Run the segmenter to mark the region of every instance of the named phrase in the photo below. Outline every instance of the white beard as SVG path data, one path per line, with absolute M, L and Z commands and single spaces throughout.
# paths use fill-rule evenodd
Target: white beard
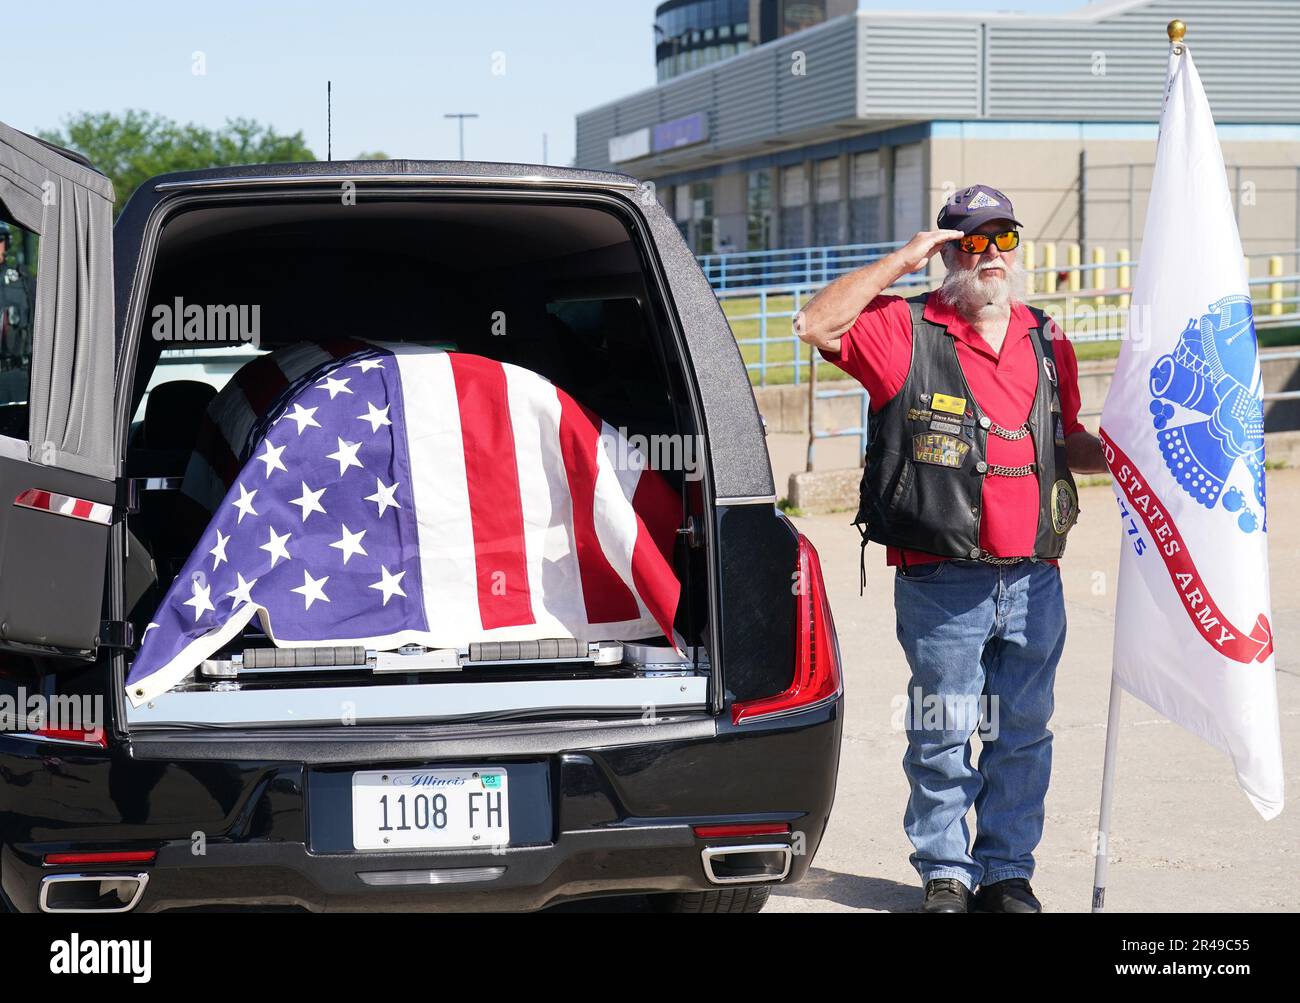
M 1004 260 L 998 264 L 1005 270 L 1004 278 L 979 277 L 979 273 L 993 264 L 981 262 L 976 268 L 966 269 L 950 267 L 938 292 L 939 296 L 952 305 L 966 318 L 973 321 L 999 315 L 1012 303 L 1022 299 L 1026 285 L 1026 273 L 1018 258 L 1008 261 Z

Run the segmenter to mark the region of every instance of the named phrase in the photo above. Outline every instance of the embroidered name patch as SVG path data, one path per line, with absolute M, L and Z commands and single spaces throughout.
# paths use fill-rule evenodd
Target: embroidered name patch
M 971 448 L 970 444 L 962 441 L 954 435 L 932 432 L 913 435 L 914 453 L 914 461 L 954 468 L 960 467 Z

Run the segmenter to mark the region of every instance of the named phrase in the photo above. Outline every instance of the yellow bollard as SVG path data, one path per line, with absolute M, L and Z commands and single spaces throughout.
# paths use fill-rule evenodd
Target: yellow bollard
M 1058 285 L 1058 274 L 1056 268 L 1056 243 L 1046 243 L 1043 249 L 1043 267 L 1048 270 L 1044 273 L 1044 291 L 1048 293 L 1056 293 Z
M 1098 291 L 1106 289 L 1107 285 L 1106 278 L 1106 270 L 1103 266 L 1106 262 L 1106 253 L 1103 247 L 1093 247 L 1091 254 L 1091 261 L 1094 267 L 1092 275 L 1092 288 Z M 1100 311 L 1105 305 L 1105 296 L 1099 295 L 1094 297 L 1093 304 L 1096 309 Z
M 1036 246 L 1034 241 L 1028 241 L 1023 244 L 1022 263 L 1026 273 L 1026 285 L 1025 292 L 1026 296 L 1033 295 L 1035 291 L 1035 279 L 1034 270 L 1036 266 Z
M 1118 286 L 1125 289 L 1131 288 L 1132 283 L 1131 278 L 1130 253 L 1129 249 L 1121 249 L 1117 251 L 1118 273 Z M 1131 294 L 1125 293 L 1119 297 L 1119 306 L 1122 311 L 1127 311 L 1131 304 Z
M 1283 286 L 1281 282 L 1274 282 L 1269 284 L 1270 315 L 1277 316 L 1284 314 L 1283 295 Z M 1283 260 L 1281 256 L 1271 256 L 1268 260 L 1268 276 L 1273 277 L 1280 277 L 1283 273 Z
M 1081 247 L 1077 244 L 1070 244 L 1067 249 L 1067 261 L 1070 268 L 1067 278 L 1067 289 L 1072 293 L 1077 293 L 1081 288 L 1081 273 L 1079 269 L 1081 262 Z

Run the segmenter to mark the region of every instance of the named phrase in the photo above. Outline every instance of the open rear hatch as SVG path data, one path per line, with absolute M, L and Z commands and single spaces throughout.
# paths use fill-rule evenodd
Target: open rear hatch
M 417 351 L 443 351 L 501 362 L 543 377 L 627 444 L 668 483 L 676 500 L 664 554 L 680 590 L 666 631 L 493 640 L 440 634 L 438 644 L 313 643 L 309 637 L 280 647 L 265 624 L 254 618 L 160 692 L 135 692 L 125 711 L 130 729 L 441 722 L 524 718 L 589 719 L 707 713 L 712 681 L 704 446 L 690 377 L 644 249 L 614 199 L 554 194 L 523 197 L 486 193 L 415 197 L 373 197 L 339 214 L 336 197 L 296 197 L 291 203 L 256 194 L 211 205 L 195 202 L 165 219 L 153 261 L 141 263 L 150 277 L 130 405 L 134 420 L 126 456 L 138 503 L 129 518 L 128 595 L 137 639 L 162 620 L 162 602 L 173 586 L 221 595 L 225 585 L 200 586 L 200 575 L 220 575 L 220 561 L 195 562 L 210 533 L 188 496 L 204 424 L 220 419 L 233 386 L 261 423 L 291 398 L 260 400 L 248 385 L 259 359 L 310 350 L 345 317 L 349 332 Z M 160 338 L 148 325 L 183 304 L 204 310 L 213 304 L 258 306 L 257 337 Z M 238 459 L 260 472 L 254 435 Z M 422 533 L 419 547 L 438 549 L 440 541 Z

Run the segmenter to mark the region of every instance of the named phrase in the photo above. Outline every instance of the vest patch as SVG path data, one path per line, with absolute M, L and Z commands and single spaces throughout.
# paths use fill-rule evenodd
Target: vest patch
M 911 364 L 905 385 L 877 411 L 869 415 L 870 444 L 862 477 L 857 524 L 864 529 L 864 540 L 951 558 L 967 558 L 979 545 L 984 477 L 974 475 L 978 465 L 988 466 L 986 433 L 992 436 L 992 421 L 981 414 L 966 385 L 954 339 L 941 327 L 924 319 L 927 294 L 909 299 L 913 335 Z M 1035 482 L 1036 507 L 1022 515 L 1034 525 L 1034 542 L 1031 554 L 1043 560 L 1061 557 L 1068 533 L 1078 517 L 1078 499 L 1060 438 L 1061 407 L 1058 390 L 1052 381 L 1057 369 L 1040 364 L 1051 359 L 1053 343 L 1041 333 L 1050 326 L 1040 311 L 1030 308 L 1036 323 L 1029 333 L 1035 356 L 1035 395 L 1022 438 L 1031 436 L 1036 462 L 1027 466 L 1026 477 Z M 934 393 L 934 387 L 961 388 L 961 394 Z
M 954 397 L 944 394 L 937 393 L 932 396 L 931 405 L 933 410 L 939 411 L 964 417 L 967 402 L 965 398 Z
M 960 467 L 971 448 L 970 444 L 962 441 L 954 435 L 930 432 L 913 435 L 913 457 L 916 462 L 932 464 L 952 468 Z
M 1073 485 L 1064 480 L 1057 480 L 1053 486 L 1051 496 L 1051 509 L 1053 528 L 1056 534 L 1063 535 L 1074 525 L 1078 514 L 1078 498 Z

